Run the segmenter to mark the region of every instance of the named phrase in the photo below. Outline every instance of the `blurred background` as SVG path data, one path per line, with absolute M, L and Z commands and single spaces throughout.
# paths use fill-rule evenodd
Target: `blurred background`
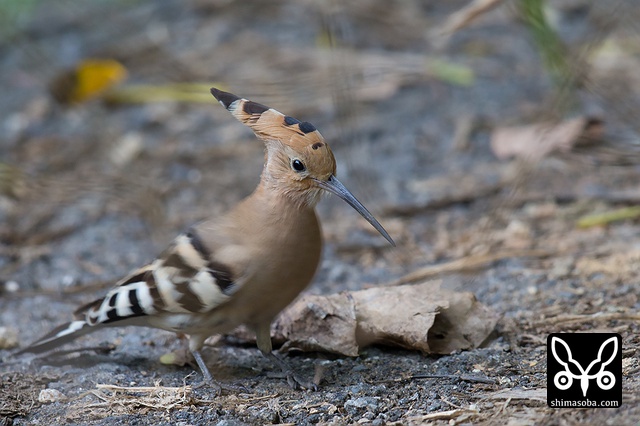
M 499 329 L 526 349 L 522 356 L 541 357 L 540 343 L 522 337 L 554 331 L 536 321 L 566 313 L 638 312 L 637 284 L 640 256 L 638 217 L 640 213 L 638 111 L 640 107 L 640 5 L 634 1 L 591 2 L 586 0 L 366 1 L 101 0 L 81 1 L 3 0 L 0 7 L 0 265 L 2 323 L 19 328 L 21 344 L 37 338 L 49 323 L 67 320 L 75 304 L 97 295 L 128 271 L 153 258 L 179 232 L 202 218 L 223 212 L 251 192 L 258 181 L 263 161 L 263 145 L 212 98 L 208 88 L 215 86 L 314 124 L 334 148 L 340 179 L 381 221 L 399 245 L 393 249 L 347 205 L 330 196 L 318 206 L 326 240 L 324 260 L 311 292 L 324 293 L 440 277 L 448 288 L 470 291 L 506 318 Z M 621 333 L 637 334 L 637 323 L 623 323 Z

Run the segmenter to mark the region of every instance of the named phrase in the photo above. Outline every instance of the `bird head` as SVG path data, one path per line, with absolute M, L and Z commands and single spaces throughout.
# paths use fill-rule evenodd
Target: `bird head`
M 310 122 L 302 122 L 290 116 L 285 115 L 272 108 L 237 96 L 212 87 L 211 94 L 237 119 L 251 128 L 259 139 L 265 141 L 266 151 L 266 159 L 262 177 L 264 183 L 283 192 L 293 199 L 312 207 L 316 204 L 322 191 L 335 194 L 356 210 L 388 241 L 395 246 L 394 242 L 384 228 L 373 216 L 342 184 L 336 177 L 336 162 L 332 151 L 318 130 Z

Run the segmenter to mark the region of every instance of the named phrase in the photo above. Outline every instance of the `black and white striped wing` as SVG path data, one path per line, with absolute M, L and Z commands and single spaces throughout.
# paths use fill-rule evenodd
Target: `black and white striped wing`
M 178 237 L 170 247 L 153 263 L 137 271 L 129 277 L 123 280 L 102 299 L 94 304 L 86 307 L 86 321 L 91 324 L 103 324 L 135 317 L 163 313 L 200 313 L 209 312 L 228 300 L 236 287 L 230 269 L 211 260 L 209 254 L 195 233 L 191 231 Z
M 105 297 L 81 307 L 74 313 L 76 320 L 60 326 L 21 352 L 45 352 L 85 334 L 107 325 L 126 325 L 130 324 L 145 325 L 145 317 L 166 314 L 203 313 L 212 311 L 228 300 L 238 287 L 230 268 L 211 260 L 211 255 L 194 230 L 179 236 L 169 248 L 154 262 L 134 272 L 119 282 Z

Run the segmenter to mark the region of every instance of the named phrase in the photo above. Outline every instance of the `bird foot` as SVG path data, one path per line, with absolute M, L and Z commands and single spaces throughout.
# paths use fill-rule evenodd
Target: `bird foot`
M 274 373 L 277 375 L 272 375 L 272 377 L 286 378 L 287 382 L 291 388 L 295 390 L 300 389 L 310 390 L 317 391 L 318 389 L 317 384 L 302 379 L 294 373 L 291 367 L 282 359 L 276 355 L 271 352 L 269 352 L 266 357 L 270 358 L 282 371 L 282 373 Z
M 297 390 L 301 389 L 306 390 L 317 391 L 318 387 L 315 383 L 305 380 L 291 371 L 284 371 L 282 372 L 273 372 L 268 374 L 267 376 L 270 377 L 282 379 L 286 379 L 287 382 L 292 389 Z
M 205 386 L 211 387 L 214 391 L 216 396 L 220 396 L 223 392 L 231 394 L 242 393 L 250 393 L 250 391 L 244 386 L 232 384 L 223 384 L 214 379 L 206 365 L 199 351 L 195 350 L 192 353 L 204 377 L 203 381 L 195 386 L 194 388 L 199 388 Z

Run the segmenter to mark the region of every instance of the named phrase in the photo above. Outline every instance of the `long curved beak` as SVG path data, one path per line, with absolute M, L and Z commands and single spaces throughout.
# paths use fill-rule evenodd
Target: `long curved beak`
M 367 209 L 351 194 L 335 176 L 331 175 L 328 180 L 314 179 L 319 187 L 331 193 L 336 195 L 346 202 L 365 218 L 394 248 L 396 245 L 394 241 L 383 227 Z

